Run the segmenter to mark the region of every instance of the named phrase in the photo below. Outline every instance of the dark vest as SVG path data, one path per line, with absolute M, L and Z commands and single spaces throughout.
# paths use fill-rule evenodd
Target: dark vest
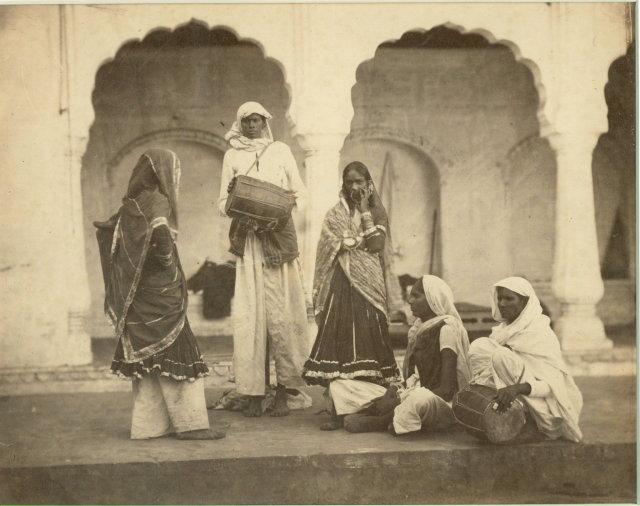
M 440 322 L 418 336 L 413 352 L 413 362 L 417 368 L 419 373 L 421 386 L 426 387 L 431 390 L 438 388 L 440 384 L 441 376 L 441 367 L 440 342 L 439 338 L 440 334 L 440 330 L 446 322 L 442 321 Z

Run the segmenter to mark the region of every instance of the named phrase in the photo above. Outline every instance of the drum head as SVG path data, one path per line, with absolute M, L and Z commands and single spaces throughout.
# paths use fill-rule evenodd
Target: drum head
M 526 418 L 522 404 L 516 400 L 512 404 L 506 411 L 501 413 L 494 409 L 496 403 L 492 403 L 485 409 L 484 417 L 486 436 L 488 440 L 494 443 L 505 443 L 511 441 L 519 434 L 526 422 Z

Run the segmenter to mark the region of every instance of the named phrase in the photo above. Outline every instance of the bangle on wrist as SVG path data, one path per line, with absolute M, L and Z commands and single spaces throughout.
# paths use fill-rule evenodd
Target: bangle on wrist
M 364 237 L 367 238 L 368 238 L 379 233 L 377 228 L 374 226 L 373 226 L 364 231 Z

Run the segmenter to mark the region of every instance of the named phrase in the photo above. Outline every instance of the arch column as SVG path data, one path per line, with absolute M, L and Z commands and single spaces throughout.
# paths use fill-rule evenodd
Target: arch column
M 600 272 L 591 168 L 591 160 L 598 134 L 593 132 L 564 132 L 549 136 L 550 142 L 556 153 L 557 163 L 556 230 L 552 287 L 554 294 L 561 304 L 561 314 L 554 326 L 565 351 L 611 348 L 612 342 L 606 338 L 603 324 L 596 312 L 596 305 L 604 295 L 604 285 Z
M 82 127 L 86 123 L 77 115 L 81 108 L 74 102 L 75 96 L 70 93 L 70 83 L 74 82 L 75 54 L 71 48 L 77 48 L 77 42 L 74 38 L 73 23 L 69 22 L 75 13 L 70 5 L 60 5 L 59 9 L 61 33 L 60 39 L 61 49 L 61 111 L 66 122 L 67 132 L 67 141 L 65 158 L 69 184 L 69 217 L 68 270 L 74 294 L 69 298 L 68 325 L 69 338 L 76 343 L 79 363 L 91 363 L 92 358 L 91 345 L 91 336 L 88 330 L 88 321 L 91 304 L 91 298 L 85 258 L 85 248 L 81 183 L 82 156 L 85 150 L 88 134 Z
M 552 34 L 554 42 L 554 72 L 547 87 L 549 102 L 553 115 L 552 132 L 547 135 L 557 157 L 556 230 L 552 287 L 554 294 L 561 303 L 561 314 L 554 326 L 565 351 L 599 350 L 612 347 L 612 342 L 606 337 L 603 324 L 596 312 L 596 305 L 604 294 L 604 286 L 600 271 L 595 214 L 592 172 L 592 155 L 599 135 L 607 130 L 607 109 L 604 93 L 609 65 L 614 58 L 624 53 L 626 33 L 624 10 L 591 4 L 576 6 L 568 4 L 552 4 Z M 585 43 L 593 40 L 593 45 Z
M 303 247 L 301 254 L 308 307 L 311 308 L 316 251 L 322 225 L 327 210 L 337 202 L 340 183 L 340 156 L 344 141 L 349 132 L 353 111 L 351 100 L 351 89 L 354 83 L 356 63 L 344 60 L 344 55 L 349 54 L 340 48 L 341 41 L 334 31 L 333 8 L 319 9 L 314 5 L 299 4 L 295 6 L 295 34 L 296 46 L 289 75 L 292 89 L 292 100 L 289 113 L 293 123 L 292 134 L 304 150 L 305 180 L 309 195 L 303 231 Z
M 88 290 L 86 276 L 84 272 L 79 172 L 73 170 L 74 137 L 71 132 L 68 95 L 69 62 L 65 14 L 66 6 L 16 6 L 9 9 L 5 20 L 9 29 L 3 31 L 0 38 L 5 46 L 14 48 L 13 56 L 2 61 L 0 70 L 8 77 L 6 94 L 11 100 L 2 132 L 6 147 L 0 156 L 3 166 L 8 168 L 9 188 L 4 204 L 10 218 L 2 223 L 3 250 L 2 279 L 6 294 L 0 298 L 5 311 L 0 328 L 0 369 L 25 369 L 89 364 L 92 358 L 90 338 L 85 329 L 84 313 L 88 305 Z M 27 66 L 22 59 L 24 55 L 30 55 Z
M 307 187 L 309 195 L 305 218 L 304 245 L 302 259 L 307 299 L 309 305 L 312 301 L 312 296 L 316 251 L 325 214 L 336 202 L 340 184 L 339 170 L 340 154 L 346 133 L 332 133 L 328 134 L 310 133 L 300 137 L 301 144 L 304 150 L 305 157 L 306 179 L 305 183 Z

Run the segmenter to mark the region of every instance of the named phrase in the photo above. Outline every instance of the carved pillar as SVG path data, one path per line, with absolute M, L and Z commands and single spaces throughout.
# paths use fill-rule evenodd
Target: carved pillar
M 340 184 L 340 153 L 346 134 L 321 134 L 311 133 L 299 137 L 305 154 L 306 179 L 305 183 L 309 192 L 309 199 L 306 211 L 306 222 L 302 260 L 308 302 L 311 303 L 316 250 L 324 217 L 328 209 L 337 202 Z
M 73 49 L 77 47 L 77 43 L 74 39 L 73 20 L 74 11 L 72 5 L 59 6 L 60 12 L 61 70 L 62 74 L 61 85 L 61 106 L 60 111 L 66 121 L 67 133 L 67 142 L 65 156 L 65 168 L 68 172 L 69 191 L 68 221 L 69 225 L 68 258 L 69 287 L 72 292 L 68 300 L 68 331 L 70 341 L 74 343 L 73 363 L 86 364 L 92 362 L 91 337 L 88 331 L 88 320 L 91 301 L 89 282 L 86 268 L 81 185 L 81 177 L 82 157 L 86 147 L 88 132 L 78 131 L 78 119 L 81 113 L 71 91 L 75 77 L 75 61 Z
M 592 153 L 598 138 L 597 133 L 576 132 L 551 135 L 549 139 L 556 152 L 557 163 L 556 223 L 554 267 L 552 287 L 555 295 L 561 304 L 561 314 L 555 325 L 564 350 L 588 350 L 608 348 L 612 346 L 612 342 L 606 338 L 603 323 L 596 313 L 596 305 L 603 296 L 604 287 L 600 272 L 591 168 Z
M 553 72 L 546 87 L 548 101 L 553 117 L 553 131 L 548 136 L 557 158 L 556 225 L 554 262 L 552 288 L 561 305 L 561 314 L 554 326 L 565 351 L 609 349 L 613 343 L 606 337 L 603 324 L 596 312 L 596 305 L 603 296 L 604 287 L 600 272 L 593 190 L 592 167 L 592 155 L 599 135 L 607 130 L 607 108 L 604 95 L 604 88 L 610 63 L 620 54 L 624 53 L 626 32 L 624 9 L 593 4 L 552 4 Z

